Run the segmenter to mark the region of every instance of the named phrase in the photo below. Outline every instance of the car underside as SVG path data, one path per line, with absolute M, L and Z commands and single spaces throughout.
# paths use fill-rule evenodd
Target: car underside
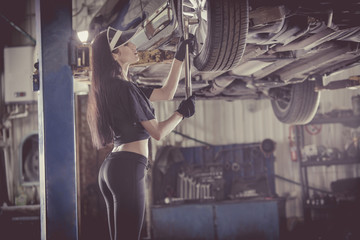
M 191 72 L 193 93 L 200 99 L 258 99 L 269 98 L 275 114 L 281 122 L 301 124 L 308 122 L 313 118 L 319 103 L 320 89 L 336 89 L 360 85 L 359 79 L 344 79 L 332 85 L 323 86 L 323 77 L 335 72 L 360 64 L 360 1 L 352 1 L 344 3 L 337 1 L 281 1 L 235 0 L 214 1 L 176 0 L 178 1 L 148 1 L 142 1 L 142 13 L 146 9 L 159 9 L 153 14 L 144 14 L 138 22 L 142 22 L 145 30 L 150 28 L 145 24 L 150 22 L 167 9 L 169 20 L 156 31 L 145 47 L 141 47 L 145 59 L 132 67 L 131 71 L 134 80 L 143 85 L 160 86 L 167 75 L 169 71 L 172 54 L 176 49 L 176 44 L 182 35 L 183 18 L 187 16 L 193 23 L 188 30 L 196 37 L 195 49 L 191 56 L 192 60 Z M 124 29 L 124 19 L 132 19 L 129 15 L 136 13 L 129 11 L 116 18 L 122 25 L 116 27 Z M 176 98 L 183 98 L 185 94 L 185 81 L 181 79 Z M 137 8 L 130 1 L 130 7 Z M 104 20 L 101 25 L 106 26 Z

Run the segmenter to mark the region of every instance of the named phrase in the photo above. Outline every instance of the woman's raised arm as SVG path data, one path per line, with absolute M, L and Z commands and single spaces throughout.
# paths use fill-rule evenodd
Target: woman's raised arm
M 160 88 L 158 88 L 154 89 L 150 97 L 150 101 L 168 100 L 172 100 L 175 94 L 176 90 L 178 86 L 179 78 L 181 73 L 182 67 L 183 62 L 178 60 L 175 57 L 172 63 L 171 68 L 171 69 L 167 78 L 165 81 L 164 85 Z

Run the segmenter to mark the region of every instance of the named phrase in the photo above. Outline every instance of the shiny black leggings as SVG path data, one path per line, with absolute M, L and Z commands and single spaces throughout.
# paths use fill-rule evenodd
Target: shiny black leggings
M 146 157 L 136 153 L 121 151 L 123 152 L 113 152 L 108 155 L 101 166 L 98 179 L 100 188 L 106 203 L 109 229 L 111 240 L 117 240 L 121 239 L 128 240 L 135 240 L 139 239 L 143 221 L 145 208 L 145 171 L 147 163 Z

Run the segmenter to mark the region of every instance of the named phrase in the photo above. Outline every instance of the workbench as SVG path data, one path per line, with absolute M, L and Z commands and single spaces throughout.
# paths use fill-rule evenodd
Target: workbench
M 165 239 L 180 240 L 218 240 L 245 239 L 249 240 L 253 239 L 260 240 L 278 240 L 283 217 L 285 216 L 284 201 L 280 199 L 270 199 L 261 198 L 259 199 L 235 200 L 218 202 L 200 203 L 191 203 L 153 206 L 151 209 L 153 237 L 158 240 Z

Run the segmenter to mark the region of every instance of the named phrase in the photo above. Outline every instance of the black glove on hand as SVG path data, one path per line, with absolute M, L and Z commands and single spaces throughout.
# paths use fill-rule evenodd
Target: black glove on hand
M 189 37 L 186 41 L 182 36 L 177 46 L 177 51 L 175 55 L 175 58 L 180 61 L 184 61 L 186 48 L 186 44 L 190 45 L 189 46 L 189 51 L 190 53 L 193 52 L 195 43 L 195 37 L 193 34 L 189 34 Z
M 194 115 L 195 111 L 195 95 L 193 95 L 191 96 L 185 100 L 182 101 L 179 106 L 177 110 L 176 111 L 182 115 L 183 115 L 184 118 L 188 118 Z

